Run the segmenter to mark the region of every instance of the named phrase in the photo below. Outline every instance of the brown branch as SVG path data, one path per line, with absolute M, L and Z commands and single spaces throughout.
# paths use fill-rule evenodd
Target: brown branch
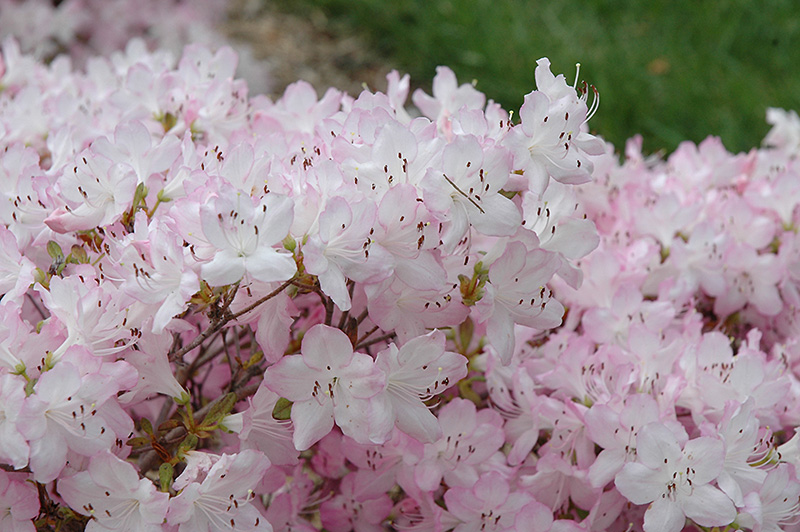
M 365 348 L 380 342 L 394 338 L 397 333 L 391 332 L 375 338 L 371 340 L 364 342 L 359 342 L 354 349 L 355 350 Z
M 186 354 L 200 345 L 212 335 L 220 330 L 228 323 L 249 312 L 278 294 L 293 283 L 294 278 L 285 282 L 277 289 L 236 313 L 230 314 L 210 324 L 208 328 L 200 333 L 200 335 L 187 345 L 170 355 L 170 361 L 174 361 L 181 358 Z M 227 302 L 223 308 L 226 310 L 232 301 L 232 299 Z
M 140 470 L 143 474 L 156 468 L 159 458 L 156 451 L 144 451 L 139 460 Z M 243 387 L 236 391 L 237 402 L 256 393 L 260 385 L 260 381 Z M 186 434 L 185 426 L 173 429 L 160 439 L 165 442 L 173 441 L 174 442 L 181 441 L 182 436 Z M 221 396 L 214 401 L 209 403 L 194 413 L 193 417 L 196 423 L 200 423 L 205 416 L 224 396 Z

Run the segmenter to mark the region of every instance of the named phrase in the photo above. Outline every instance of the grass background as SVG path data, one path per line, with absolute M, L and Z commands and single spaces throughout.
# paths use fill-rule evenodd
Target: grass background
M 412 82 L 429 91 L 436 65 L 450 65 L 462 82 L 477 81 L 477 88 L 508 109 L 519 109 L 523 95 L 535 88 L 533 74 L 537 58 L 549 56 L 554 73 L 563 73 L 570 82 L 575 78 L 575 63 L 581 62 L 580 77 L 600 89 L 602 105 L 589 126 L 621 149 L 626 138 L 638 133 L 644 137 L 646 151 L 672 150 L 683 140 L 699 141 L 711 134 L 720 136 L 729 151 L 744 151 L 758 145 L 769 128 L 764 119 L 766 107 L 800 108 L 800 4 L 795 0 L 771 0 L 763 3 L 750 0 L 415 0 L 275 0 L 281 9 L 296 13 L 323 12 L 337 33 L 359 33 L 397 68 L 412 75 Z

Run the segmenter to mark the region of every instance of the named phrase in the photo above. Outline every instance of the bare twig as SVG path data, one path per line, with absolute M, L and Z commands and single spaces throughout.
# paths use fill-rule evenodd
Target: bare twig
M 140 458 L 140 469 L 143 474 L 149 471 L 156 468 L 159 457 L 155 451 L 145 451 Z M 257 382 L 242 387 L 235 391 L 237 402 L 256 393 L 261 382 Z M 162 439 L 165 442 L 175 442 L 180 441 L 182 436 L 187 433 L 185 427 L 178 427 L 167 433 Z M 224 396 L 222 396 L 194 412 L 193 419 L 199 423 L 205 416 Z
M 362 341 L 358 342 L 354 349 L 356 350 L 365 348 L 380 342 L 394 338 L 397 333 L 391 332 L 372 339 L 368 341 Z

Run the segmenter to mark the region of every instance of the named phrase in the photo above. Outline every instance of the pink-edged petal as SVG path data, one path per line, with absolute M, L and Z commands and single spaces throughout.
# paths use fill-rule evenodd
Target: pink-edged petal
M 683 502 L 683 512 L 691 519 L 700 525 L 709 527 L 716 526 L 724 526 L 730 524 L 736 518 L 737 512 L 735 507 L 730 498 L 717 488 L 706 484 L 695 486 L 691 494 Z
M 415 482 L 419 488 L 425 491 L 433 491 L 437 489 L 441 482 L 443 471 L 441 461 L 435 460 L 428 460 L 417 465 L 414 471 L 414 478 Z
M 221 286 L 228 285 L 240 280 L 245 275 L 245 259 L 229 249 L 225 249 L 217 252 L 212 260 L 201 267 L 201 275 L 208 283 L 214 286 Z
M 589 469 L 588 479 L 593 487 L 600 488 L 612 481 L 617 473 L 621 470 L 625 463 L 626 453 L 622 448 L 604 449 L 597 457 L 595 461 Z
M 305 401 L 310 399 L 316 376 L 315 372 L 310 371 L 306 363 L 301 355 L 292 355 L 284 357 L 276 364 L 266 370 L 263 382 L 270 390 L 291 401 Z
M 108 452 L 101 452 L 93 457 L 89 465 L 88 471 L 95 483 L 103 486 L 132 488 L 135 489 L 139 483 L 139 477 L 132 465 L 125 462 Z
M 307 331 L 303 338 L 301 347 L 303 359 L 308 367 L 319 370 L 327 370 L 329 366 L 333 369 L 341 368 L 349 365 L 353 357 L 353 347 L 347 336 L 341 330 L 320 324 L 313 327 Z
M 513 201 L 500 194 L 489 194 L 480 201 L 482 212 L 473 203 L 467 203 L 466 207 L 469 214 L 469 220 L 477 231 L 485 235 L 494 236 L 509 236 L 515 233 L 521 224 L 522 218 L 519 209 Z
M 636 504 L 645 504 L 660 499 L 666 489 L 667 481 L 659 471 L 655 471 L 639 463 L 627 463 L 617 475 L 615 479 L 615 484 L 619 492 L 630 501 Z
M 655 469 L 661 468 L 668 464 L 674 464 L 682 457 L 682 451 L 673 433 L 661 423 L 651 423 L 642 428 L 637 435 L 637 455 L 642 464 L 650 468 Z
M 347 393 L 343 393 L 342 387 L 337 387 L 338 392 L 333 402 L 333 412 L 336 425 L 340 427 L 343 433 L 358 442 L 366 444 L 373 443 L 370 439 L 369 414 L 369 401 L 354 398 Z
M 294 403 L 292 407 L 291 417 L 294 427 L 293 441 L 296 449 L 300 451 L 306 450 L 329 433 L 333 427 L 334 423 L 334 407 L 330 401 L 326 401 L 320 404 L 314 400 Z
M 701 437 L 688 441 L 684 448 L 684 453 L 689 460 L 693 462 L 692 466 L 695 470 L 694 479 L 694 484 L 706 484 L 717 478 L 723 468 L 725 457 L 724 445 L 722 441 L 718 439 L 709 437 Z
M 260 229 L 259 233 L 259 237 L 270 244 L 274 244 L 283 240 L 289 232 L 291 226 L 294 219 L 294 203 L 291 197 L 271 194 L 265 198 L 264 203 L 268 207 L 263 220 L 259 225 Z
M 492 472 L 482 476 L 472 489 L 475 494 L 484 504 L 484 507 L 491 508 L 495 508 L 500 506 L 505 502 L 509 495 L 509 488 L 508 484 L 499 473 Z
M 421 402 L 406 401 L 404 397 L 399 397 L 394 401 L 398 406 L 396 410 L 397 424 L 398 428 L 407 434 L 422 442 L 433 442 L 439 439 L 442 435 L 442 431 L 439 425 L 438 418 Z
M 644 532 L 679 532 L 683 530 L 686 518 L 678 503 L 667 498 L 659 498 L 649 507 L 644 516 Z
M 277 282 L 284 281 L 291 278 L 297 271 L 296 263 L 291 255 L 284 253 L 279 253 L 275 249 L 268 247 L 259 247 L 256 251 L 246 258 L 246 268 L 248 272 L 254 279 L 265 282 Z
M 348 291 L 344 274 L 337 264 L 329 262 L 326 270 L 318 274 L 318 281 L 323 292 L 330 297 L 341 311 L 346 311 L 350 309 L 352 304 Z

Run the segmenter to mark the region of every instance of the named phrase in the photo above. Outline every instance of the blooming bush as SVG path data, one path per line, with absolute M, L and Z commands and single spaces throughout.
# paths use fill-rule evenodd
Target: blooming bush
M 239 57 L 238 76 L 245 78 L 251 90 L 265 92 L 270 89 L 270 78 L 266 64 L 254 57 L 249 46 L 238 42 L 232 43 L 215 29 L 226 17 L 232 2 L 225 0 L 0 0 L 0 41 L 13 35 L 22 51 L 46 62 L 60 54 L 67 55 L 75 66 L 83 68 L 90 57 L 104 55 L 124 49 L 131 38 L 142 38 L 150 50 L 165 49 L 177 55 L 181 54 L 184 46 L 190 43 L 201 43 L 214 49 L 225 45 L 233 46 Z
M 330 88 L 321 98 L 304 82 L 295 83 L 276 101 L 249 95 L 246 83 L 234 79 L 236 54 L 189 45 L 177 62 L 167 51 L 148 52 L 141 40 L 76 72 L 63 57 L 43 65 L 9 39 L 3 44 L 0 68 L 1 193 L 0 334 L 0 522 L 3 530 L 231 531 L 353 530 L 564 531 L 721 529 L 781 530 L 796 522 L 800 509 L 798 401 L 800 247 L 798 243 L 800 122 L 795 114 L 771 110 L 773 128 L 762 149 L 732 156 L 713 137 L 698 146 L 686 144 L 664 161 L 643 156 L 636 138 L 628 144 L 623 164 L 586 126 L 598 103 L 594 87 L 566 81 L 542 58 L 535 73 L 537 90 L 527 95 L 516 120 L 446 68 L 438 69 L 431 95 L 416 91 L 408 108 L 409 78 L 391 72 L 386 93 L 363 92 L 356 99 Z

